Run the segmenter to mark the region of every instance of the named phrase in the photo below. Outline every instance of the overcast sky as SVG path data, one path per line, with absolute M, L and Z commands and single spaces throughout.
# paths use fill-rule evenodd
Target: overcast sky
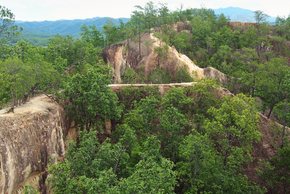
M 31 21 L 37 21 L 50 20 L 50 21 L 62 19 L 82 19 L 96 17 L 112 17 L 114 18 L 125 17 L 129 18 L 132 11 L 135 10 L 134 6 L 139 5 L 144 6 L 149 0 L 140 0 L 136 1 L 128 0 L 55 0 L 1 0 L 0 5 L 10 9 L 16 15 L 16 20 Z M 159 0 L 151 0 L 157 4 L 159 1 L 168 3 L 168 6 L 171 10 L 175 10 L 182 3 L 184 4 L 184 8 L 200 8 L 201 6 L 213 9 L 231 7 L 238 7 L 255 11 L 256 10 L 261 10 L 273 17 L 280 16 L 288 16 L 290 12 L 290 0 L 238 0 L 240 1 L 234 0 L 169 0 L 165 1 Z

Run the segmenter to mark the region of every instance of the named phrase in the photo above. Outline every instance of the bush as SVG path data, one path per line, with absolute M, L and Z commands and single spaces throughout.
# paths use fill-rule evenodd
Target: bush
M 122 83 L 125 84 L 134 84 L 136 79 L 136 73 L 133 68 L 126 68 L 125 72 L 124 73 L 121 77 L 122 79 Z
M 172 76 L 168 73 L 166 72 L 164 68 L 158 66 L 158 67 L 155 68 L 157 69 L 154 69 L 149 77 L 149 81 L 154 84 L 166 84 L 170 83 Z
M 186 69 L 186 67 L 182 67 L 182 68 L 176 71 L 176 73 L 175 77 L 177 82 L 193 82 L 193 79 L 190 74 Z

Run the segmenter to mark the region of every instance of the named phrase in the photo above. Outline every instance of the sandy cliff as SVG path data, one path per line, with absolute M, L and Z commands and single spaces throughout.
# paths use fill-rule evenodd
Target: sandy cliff
M 51 158 L 58 158 L 64 155 L 65 151 L 64 146 L 63 134 L 64 112 L 62 108 L 43 95 L 41 95 L 32 99 L 24 105 L 15 108 L 15 113 L 0 113 L 0 194 L 22 193 L 25 185 L 29 185 L 43 193 L 48 192 L 48 187 L 45 183 L 47 176 L 46 172 L 48 165 L 48 160 Z
M 114 76 L 114 83 L 120 83 L 122 82 L 121 78 L 126 68 L 133 68 L 135 72 L 144 71 L 145 76 L 149 76 L 152 71 L 158 66 L 158 55 L 154 53 L 154 48 L 165 45 L 160 40 L 153 36 L 153 33 L 147 33 L 142 36 L 141 41 L 141 51 L 139 54 L 139 46 L 138 42 L 124 41 L 124 42 L 111 45 L 103 49 L 103 57 L 105 61 L 108 65 L 112 67 Z M 204 69 L 199 67 L 190 59 L 187 56 L 180 53 L 173 47 L 169 47 L 168 53 L 166 53 L 163 59 L 159 61 L 159 65 L 165 69 L 169 73 L 174 77 L 176 73 L 176 70 L 180 69 L 181 67 L 185 67 L 192 77 L 200 78 L 205 77 L 216 78 L 224 84 L 227 80 L 226 75 L 219 71 L 215 69 L 210 67 Z M 146 41 L 151 43 L 150 46 L 145 46 Z

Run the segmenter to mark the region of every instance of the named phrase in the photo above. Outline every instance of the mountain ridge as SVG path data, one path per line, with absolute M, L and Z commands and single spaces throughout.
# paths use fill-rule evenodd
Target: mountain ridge
M 94 18 L 78 19 L 68 20 L 64 19 L 53 21 L 47 21 L 49 20 L 41 21 L 21 21 L 16 20 L 15 24 L 23 28 L 22 36 L 21 38 L 27 42 L 30 42 L 31 44 L 38 45 L 46 46 L 48 39 L 53 37 L 57 34 L 64 36 L 69 35 L 75 38 L 80 38 L 80 28 L 84 23 L 88 26 L 95 24 L 97 30 L 102 31 L 103 26 L 107 23 L 107 20 L 111 17 L 92 17 Z M 232 21 L 255 22 L 254 15 L 254 11 L 237 7 L 229 7 L 225 8 L 213 9 L 217 15 L 223 13 L 226 17 L 229 16 Z M 130 18 L 111 18 L 114 24 L 119 25 L 119 19 L 122 19 L 124 23 L 130 21 Z M 273 17 L 269 17 L 268 20 L 270 24 L 274 24 L 275 18 Z M 20 38 L 13 40 L 15 41 L 11 43 L 15 43 L 20 40 Z
M 236 7 L 234 7 L 230 6 L 232 7 L 223 8 L 213 9 L 217 15 L 222 13 L 226 16 L 230 16 L 231 21 L 235 21 L 250 22 L 255 22 L 254 13 L 254 11 L 247 9 Z M 275 23 L 276 17 L 269 16 L 269 18 L 267 18 L 267 21 L 269 21 L 269 23 Z

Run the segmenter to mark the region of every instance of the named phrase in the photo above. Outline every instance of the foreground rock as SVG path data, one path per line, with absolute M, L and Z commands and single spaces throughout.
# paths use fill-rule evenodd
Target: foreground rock
M 48 163 L 51 157 L 57 159 L 65 154 L 63 135 L 64 112 L 62 108 L 43 95 L 36 97 L 20 107 L 15 108 L 14 113 L 0 113 L 0 179 L 0 194 L 22 193 L 25 185 L 31 186 L 42 193 L 47 193 L 49 188 L 46 183 Z

